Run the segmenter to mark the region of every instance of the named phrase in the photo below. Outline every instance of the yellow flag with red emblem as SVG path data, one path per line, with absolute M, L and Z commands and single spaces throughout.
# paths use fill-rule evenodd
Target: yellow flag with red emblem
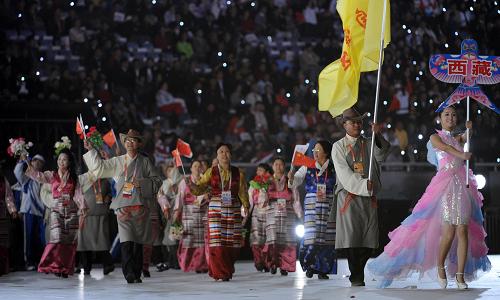
M 318 107 L 320 111 L 329 111 L 333 118 L 339 115 L 346 109 L 350 108 L 357 102 L 358 96 L 360 73 L 377 70 L 378 66 L 380 47 L 380 40 L 382 25 L 384 1 L 387 1 L 384 38 L 384 48 L 390 43 L 390 9 L 389 0 L 338 0 L 336 8 L 342 20 L 344 35 L 344 39 L 341 57 L 324 68 L 319 75 Z

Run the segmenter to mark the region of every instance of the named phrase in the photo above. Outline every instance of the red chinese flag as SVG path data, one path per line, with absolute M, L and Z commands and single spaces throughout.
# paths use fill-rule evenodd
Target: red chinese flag
M 176 147 L 180 155 L 181 155 L 188 158 L 192 158 L 193 154 L 189 144 L 185 142 L 179 138 L 177 141 L 177 143 Z
M 304 154 L 299 152 L 295 152 L 294 158 L 292 164 L 295 166 L 305 166 L 309 168 L 315 168 L 315 161 L 314 159 L 309 157 Z
M 175 161 L 176 168 L 177 167 L 178 167 L 182 166 L 182 162 L 179 151 L 177 150 L 179 149 L 176 149 L 171 152 L 171 153 Z
M 82 135 L 83 134 L 83 130 L 79 121 L 78 117 L 77 116 L 76 123 L 76 132 L 78 135 Z
M 113 130 L 111 130 L 106 133 L 106 134 L 102 136 L 104 142 L 111 148 L 114 147 L 112 146 L 116 143 L 116 139 Z

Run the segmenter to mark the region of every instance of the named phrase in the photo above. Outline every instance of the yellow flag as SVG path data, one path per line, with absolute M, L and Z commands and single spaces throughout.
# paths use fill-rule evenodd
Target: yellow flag
M 357 102 L 360 76 L 360 72 L 366 72 L 378 69 L 381 30 L 384 1 L 387 1 L 384 41 L 384 49 L 390 41 L 390 11 L 389 0 L 339 0 L 337 3 L 337 10 L 342 20 L 344 32 L 344 40 L 341 57 L 323 69 L 319 76 L 319 100 L 318 107 L 320 111 L 329 111 L 333 117 L 340 115 L 344 110 L 351 107 Z

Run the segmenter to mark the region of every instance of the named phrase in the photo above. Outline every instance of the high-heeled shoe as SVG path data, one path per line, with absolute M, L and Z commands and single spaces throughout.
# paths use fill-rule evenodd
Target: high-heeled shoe
M 437 278 L 439 284 L 441 288 L 442 289 L 446 289 L 447 285 L 448 281 L 447 283 L 447 278 L 441 278 L 439 274 L 439 271 L 438 271 Z M 446 270 L 445 269 L 445 267 L 438 267 L 438 270 Z M 445 273 L 446 275 L 446 272 Z
M 462 275 L 463 278 L 464 273 L 456 273 L 455 277 L 456 281 L 456 282 L 458 289 L 463 290 L 468 289 L 468 285 L 467 285 L 464 280 L 464 282 L 459 282 L 458 279 L 458 275 Z

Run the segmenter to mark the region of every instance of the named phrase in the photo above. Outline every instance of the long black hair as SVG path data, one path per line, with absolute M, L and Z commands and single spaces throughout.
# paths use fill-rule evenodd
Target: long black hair
M 61 154 L 66 154 L 68 157 L 69 164 L 68 168 L 69 172 L 69 178 L 75 183 L 79 182 L 78 181 L 78 179 L 76 171 L 76 164 L 75 159 L 73 154 L 69 149 L 66 148 L 62 149 L 57 157 L 57 160 Z

